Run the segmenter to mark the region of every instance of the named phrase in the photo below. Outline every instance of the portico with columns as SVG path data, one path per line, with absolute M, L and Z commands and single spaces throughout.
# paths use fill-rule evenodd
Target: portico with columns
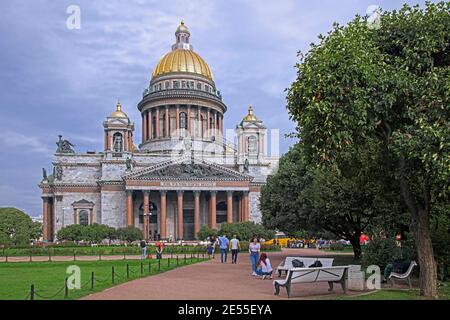
M 127 226 L 139 226 L 148 240 L 158 238 L 174 240 L 180 239 L 193 240 L 202 226 L 206 225 L 216 230 L 221 223 L 228 223 L 248 221 L 249 213 L 248 196 L 252 177 L 228 169 L 219 165 L 198 160 L 186 158 L 178 161 L 169 161 L 125 176 L 124 179 L 127 192 Z

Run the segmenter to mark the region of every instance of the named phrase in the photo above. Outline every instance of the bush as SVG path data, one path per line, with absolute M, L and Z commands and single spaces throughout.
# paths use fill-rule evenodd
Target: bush
M 203 226 L 202 226 L 197 235 L 199 240 L 205 240 L 209 237 L 217 237 L 218 235 L 218 234 L 217 230 L 211 228 L 205 225 Z
M 388 263 L 389 264 L 398 259 L 415 259 L 414 253 L 415 253 L 412 240 L 402 242 L 401 248 L 394 239 L 374 239 L 368 243 L 364 252 L 362 261 L 364 265 L 378 265 L 381 269 L 382 272 Z
M 128 226 L 123 228 L 119 228 L 117 231 L 117 235 L 120 240 L 124 241 L 131 242 L 143 239 L 143 235 L 142 231 L 138 228 L 134 226 Z
M 345 245 L 341 243 L 334 243 L 330 244 L 330 250 L 333 251 L 341 251 L 345 249 Z
M 236 235 L 238 239 L 243 240 L 249 240 L 255 236 L 259 238 L 263 238 L 267 240 L 274 238 L 275 233 L 274 231 L 266 229 L 263 225 L 252 222 L 238 222 L 240 223 L 235 223 L 227 224 L 229 223 L 222 224 L 220 232 L 225 234 L 229 237 Z

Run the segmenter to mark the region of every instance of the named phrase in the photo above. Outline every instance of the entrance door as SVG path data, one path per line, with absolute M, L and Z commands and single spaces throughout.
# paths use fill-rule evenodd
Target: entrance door
M 183 212 L 183 232 L 184 240 L 193 240 L 195 239 L 194 230 L 194 210 L 192 209 L 184 209 Z

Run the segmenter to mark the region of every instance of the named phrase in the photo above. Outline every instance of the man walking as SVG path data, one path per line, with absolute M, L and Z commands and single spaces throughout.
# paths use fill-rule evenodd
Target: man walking
M 228 249 L 229 241 L 225 234 L 223 234 L 223 235 L 219 237 L 219 241 L 221 254 L 221 263 L 226 263 L 227 261 L 227 253 Z
M 146 259 L 147 255 L 147 245 L 145 240 L 143 240 L 140 242 L 141 254 L 141 259 Z
M 238 253 L 240 250 L 240 241 L 238 240 L 236 235 L 233 235 L 233 239 L 231 240 L 230 241 L 230 247 L 232 255 L 232 264 L 236 264 L 237 263 L 237 259 Z

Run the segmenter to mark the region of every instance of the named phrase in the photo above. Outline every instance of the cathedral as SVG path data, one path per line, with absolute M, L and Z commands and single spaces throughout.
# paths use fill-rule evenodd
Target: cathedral
M 53 162 L 53 172 L 49 175 L 43 169 L 43 179 L 38 186 L 42 189 L 44 241 L 54 241 L 58 230 L 72 224 L 88 225 L 93 223 L 104 224 L 117 228 L 128 226 L 134 226 L 142 230 L 146 240 L 195 240 L 198 232 L 203 225 L 219 230 L 221 224 L 245 221 L 261 222 L 259 203 L 260 190 L 267 178 L 278 166 L 278 156 L 267 156 L 266 143 L 266 126 L 255 116 L 252 106 L 235 129 L 235 139 L 229 141 L 225 138 L 223 121 L 227 108 L 217 88 L 210 68 L 190 43 L 190 33 L 183 21 L 175 32 L 176 41 L 169 52 L 161 59 L 154 69 L 150 83 L 137 107 L 141 114 L 141 140 L 139 146 L 135 145 L 135 126 L 119 102 L 111 114 L 103 121 L 104 148 L 102 152 L 78 153 L 69 141 L 60 136 Z

